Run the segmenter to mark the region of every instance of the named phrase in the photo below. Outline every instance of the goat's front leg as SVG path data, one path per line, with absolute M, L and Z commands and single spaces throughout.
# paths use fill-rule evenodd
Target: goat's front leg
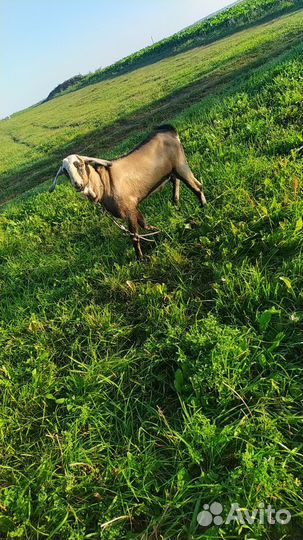
M 133 244 L 136 254 L 138 260 L 143 260 L 143 253 L 141 247 L 139 236 L 138 237 L 139 233 L 138 214 L 136 209 L 128 214 L 127 219 L 129 231 L 132 233 L 132 240 Z

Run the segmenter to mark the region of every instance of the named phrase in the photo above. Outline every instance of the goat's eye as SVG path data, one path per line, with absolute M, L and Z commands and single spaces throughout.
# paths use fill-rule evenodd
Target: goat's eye
M 76 161 L 72 164 L 78 169 L 82 169 L 84 166 L 84 164 L 80 162 Z

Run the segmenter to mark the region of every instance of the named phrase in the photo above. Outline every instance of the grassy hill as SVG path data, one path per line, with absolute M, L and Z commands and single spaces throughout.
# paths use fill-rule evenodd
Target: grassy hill
M 73 91 L 91 84 L 129 73 L 139 68 L 159 61 L 170 56 L 174 56 L 180 53 L 198 46 L 207 44 L 233 33 L 242 28 L 274 18 L 280 15 L 303 7 L 303 0 L 243 0 L 234 3 L 212 15 L 171 36 L 141 50 L 103 69 L 98 70 L 85 76 L 80 76 L 78 81 L 69 80 L 52 91 L 46 99 L 51 99 L 64 91 L 68 92 Z
M 298 540 L 302 533 L 302 320 L 302 251 L 303 79 L 302 10 L 142 69 L 127 76 L 83 89 L 21 113 L 1 125 L 1 144 L 7 160 L 2 160 L 1 201 L 16 197 L 3 207 L 0 216 L 0 381 L 2 390 L 0 468 L 1 479 L 0 534 L 3 538 L 72 540 L 101 539 L 191 540 L 214 539 Z M 203 213 L 185 186 L 181 191 L 181 207 L 178 211 L 170 204 L 170 185 L 142 205 L 150 223 L 160 226 L 162 233 L 155 246 L 145 246 L 149 257 L 143 265 L 135 261 L 131 244 L 103 213 L 82 198 L 63 180 L 52 196 L 46 191 L 64 153 L 74 150 L 110 157 L 130 149 L 153 123 L 163 119 L 175 122 L 195 176 L 202 179 L 209 204 Z M 221 502 L 225 518 L 232 502 L 252 511 L 262 504 L 292 512 L 290 524 L 234 523 L 202 529 L 196 519 L 204 504 Z
M 117 144 L 136 134 L 138 140 L 155 124 L 169 119 L 195 102 L 199 102 L 206 95 L 212 93 L 228 82 L 233 82 L 252 68 L 262 64 L 268 59 L 290 48 L 302 40 L 303 24 L 302 9 L 282 18 L 248 29 L 204 47 L 200 47 L 140 69 L 128 75 L 99 83 L 16 114 L 9 120 L 0 122 L 0 143 L 3 155 L 0 164 L 0 203 L 8 200 L 49 178 L 58 168 L 58 162 L 66 155 L 73 153 L 100 155 L 111 158 L 121 151 Z

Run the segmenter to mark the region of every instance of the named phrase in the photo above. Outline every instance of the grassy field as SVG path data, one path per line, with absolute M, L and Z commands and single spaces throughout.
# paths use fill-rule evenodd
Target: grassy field
M 302 421 L 303 265 L 302 252 L 303 78 L 302 11 L 263 26 L 243 32 L 203 49 L 198 49 L 133 73 L 127 78 L 90 87 L 19 114 L 1 126 L 1 140 L 11 158 L 3 164 L 2 201 L 33 186 L 37 187 L 4 206 L 0 215 L 0 379 L 2 394 L 0 468 L 1 477 L 0 528 L 2 538 L 73 540 L 177 540 L 245 539 L 301 540 L 303 527 L 302 472 Z M 161 114 L 177 127 L 195 176 L 202 179 L 209 204 L 203 213 L 184 186 L 179 211 L 171 205 L 169 185 L 142 205 L 150 223 L 159 226 L 163 232 L 154 246 L 146 246 L 148 257 L 145 263 L 136 263 L 130 242 L 94 205 L 82 200 L 64 180 L 52 196 L 46 191 L 50 183 L 49 168 L 58 169 L 59 147 L 98 151 L 107 147 L 107 157 L 128 150 Z M 215 500 L 223 505 L 225 518 L 232 502 L 251 511 L 263 504 L 290 511 L 293 517 L 288 525 L 233 522 L 203 529 L 197 522 L 197 514 Z M 119 143 L 112 151 L 108 150 L 115 139 Z M 137 87 L 147 81 L 141 95 Z M 20 142 L 11 142 L 12 133 Z
M 77 80 L 70 79 L 52 91 L 47 99 L 51 99 L 60 94 L 68 82 L 68 88 L 64 92 L 74 91 L 90 84 L 128 73 L 142 67 L 159 61 L 170 56 L 175 56 L 180 53 L 198 46 L 208 44 L 249 26 L 264 22 L 283 14 L 303 7 L 303 0 L 243 0 L 236 4 L 173 35 L 120 60 L 114 64 L 84 76 L 77 76 Z
M 9 120 L 0 122 L 0 144 L 2 152 L 0 164 L 0 203 L 10 199 L 47 179 L 58 170 L 58 161 L 70 153 L 94 154 L 113 157 L 121 150 L 114 148 L 117 143 L 126 139 L 133 133 L 142 138 L 142 131 L 149 129 L 155 124 L 169 119 L 206 95 L 213 92 L 227 82 L 232 82 L 255 66 L 263 64 L 265 60 L 301 42 L 303 30 L 303 10 L 271 22 L 243 31 L 205 47 L 200 47 L 138 70 L 128 75 L 94 85 L 16 114 Z

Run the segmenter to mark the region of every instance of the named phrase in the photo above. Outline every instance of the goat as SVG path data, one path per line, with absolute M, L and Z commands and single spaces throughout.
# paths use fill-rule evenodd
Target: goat
M 63 174 L 70 178 L 72 184 L 77 191 L 81 192 L 89 199 L 96 203 L 101 203 L 113 216 L 127 220 L 129 233 L 131 234 L 137 258 L 142 259 L 143 255 L 140 243 L 139 227 L 148 230 L 157 230 L 156 228 L 147 224 L 144 217 L 138 208 L 140 202 L 159 189 L 171 178 L 173 185 L 173 200 L 174 204 L 179 204 L 180 184 L 180 179 L 193 191 L 202 206 L 206 206 L 206 199 L 202 190 L 202 186 L 194 176 L 187 162 L 183 148 L 175 128 L 170 125 L 162 125 L 154 130 L 150 136 L 129 153 L 112 161 L 74 154 L 66 157 L 58 171 L 50 191 L 54 191 L 59 176 Z

